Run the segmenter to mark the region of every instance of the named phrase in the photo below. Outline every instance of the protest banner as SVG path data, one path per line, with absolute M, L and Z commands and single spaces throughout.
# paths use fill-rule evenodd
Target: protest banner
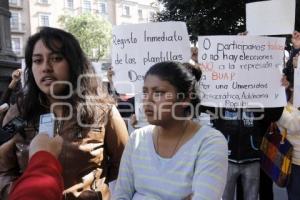
M 246 4 L 246 28 L 248 32 L 248 35 L 273 35 L 290 34 L 294 31 L 295 21 L 295 15 L 296 5 L 295 0 L 272 0 L 268 1 L 255 2 Z
M 115 72 L 114 81 L 115 87 L 119 93 L 128 93 L 135 94 L 139 92 L 143 84 L 145 74 L 149 67 L 159 62 L 166 61 L 171 61 L 188 62 L 190 58 L 190 43 L 185 22 L 158 22 L 160 23 L 155 23 L 123 25 L 113 27 L 112 50 L 112 65 Z
M 298 57 L 298 63 L 296 68 L 294 68 L 294 82 L 293 99 L 293 105 L 298 108 L 299 106 L 300 108 L 300 68 L 299 70 L 300 64 L 300 60 Z
M 204 36 L 198 38 L 198 45 L 199 51 L 198 60 L 203 74 L 199 83 L 201 104 L 206 106 L 238 108 L 245 107 L 279 107 L 286 105 L 286 98 L 284 89 L 281 85 L 281 73 L 283 62 L 285 38 L 278 38 L 251 36 Z

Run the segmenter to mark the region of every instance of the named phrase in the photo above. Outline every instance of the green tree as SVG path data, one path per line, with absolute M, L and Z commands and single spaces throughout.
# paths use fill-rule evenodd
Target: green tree
M 111 24 L 105 20 L 98 16 L 93 15 L 89 14 L 81 14 L 83 15 L 73 16 L 64 15 L 59 18 L 59 22 L 65 30 L 73 34 L 78 40 L 81 46 L 89 58 L 95 61 L 100 61 L 98 60 L 106 55 L 111 44 Z
M 198 35 L 213 35 L 232 34 L 236 34 L 245 31 L 245 0 L 159 0 L 159 2 L 163 4 L 166 9 L 159 13 L 158 12 L 155 21 L 183 21 L 187 23 L 188 31 L 191 36 L 191 40 L 194 41 L 196 40 Z

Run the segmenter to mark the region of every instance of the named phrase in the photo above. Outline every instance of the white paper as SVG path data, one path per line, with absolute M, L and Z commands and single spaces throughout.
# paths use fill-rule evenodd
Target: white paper
M 160 23 L 137 24 L 115 26 L 113 29 L 112 50 L 112 65 L 116 74 L 113 78 L 115 87 L 119 93 L 126 93 L 135 94 L 141 91 L 146 71 L 153 65 L 159 62 L 166 61 L 171 61 L 188 62 L 191 55 L 189 38 L 185 22 L 158 22 Z
M 285 38 L 251 36 L 203 36 L 198 39 L 199 52 L 198 59 L 203 74 L 199 83 L 201 104 L 206 106 L 238 108 L 243 107 L 280 107 L 286 105 L 286 97 L 284 87 L 281 86 L 281 71 L 283 64 Z
M 55 117 L 53 113 L 49 113 L 41 115 L 40 115 L 39 132 L 39 134 L 48 134 L 49 137 L 54 137 L 55 121 Z
M 295 7 L 296 5 L 295 0 L 269 0 L 271 1 L 266 1 L 250 3 L 246 4 L 246 24 L 248 35 L 275 35 L 288 34 L 292 34 L 294 30 L 295 20 Z
M 295 108 L 296 106 L 296 108 L 300 107 L 300 68 L 299 70 L 300 66 L 300 60 L 298 57 L 298 64 L 296 68 L 294 68 L 294 83 L 293 100 L 293 104 Z

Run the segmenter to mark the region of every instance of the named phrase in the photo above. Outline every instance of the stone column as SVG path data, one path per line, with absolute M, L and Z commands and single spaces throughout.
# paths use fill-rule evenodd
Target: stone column
M 12 51 L 11 42 L 10 21 L 10 14 L 9 9 L 8 0 L 0 0 L 0 94 L 6 89 L 10 80 L 11 75 L 12 71 L 18 68 L 20 68 L 21 64 L 17 59 L 17 58 Z

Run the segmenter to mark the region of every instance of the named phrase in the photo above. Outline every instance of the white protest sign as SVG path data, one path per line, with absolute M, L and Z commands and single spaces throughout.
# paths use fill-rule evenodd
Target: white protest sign
M 299 70 L 300 66 L 300 60 L 298 57 L 298 63 L 296 68 L 294 68 L 294 84 L 293 99 L 293 103 L 294 107 L 298 108 L 299 106 L 300 108 L 300 68 Z
M 156 63 L 164 61 L 171 61 L 188 62 L 190 58 L 190 43 L 185 22 L 160 22 L 158 23 L 137 24 L 116 26 L 113 28 L 112 55 L 112 65 L 115 71 L 114 82 L 115 87 L 119 93 L 136 93 L 140 92 L 143 84 L 144 75 L 149 68 Z
M 199 84 L 200 92 L 201 104 L 206 106 L 239 108 L 242 107 L 278 107 L 286 105 L 285 89 L 281 86 L 281 72 L 283 61 L 285 38 L 278 38 L 251 36 L 204 36 L 198 38 L 199 53 L 198 57 L 200 66 L 203 73 Z
M 295 7 L 296 5 L 295 0 L 269 0 L 271 1 L 266 1 L 250 3 L 246 4 L 246 28 L 248 32 L 248 35 L 271 35 L 290 34 L 294 31 L 295 19 Z

